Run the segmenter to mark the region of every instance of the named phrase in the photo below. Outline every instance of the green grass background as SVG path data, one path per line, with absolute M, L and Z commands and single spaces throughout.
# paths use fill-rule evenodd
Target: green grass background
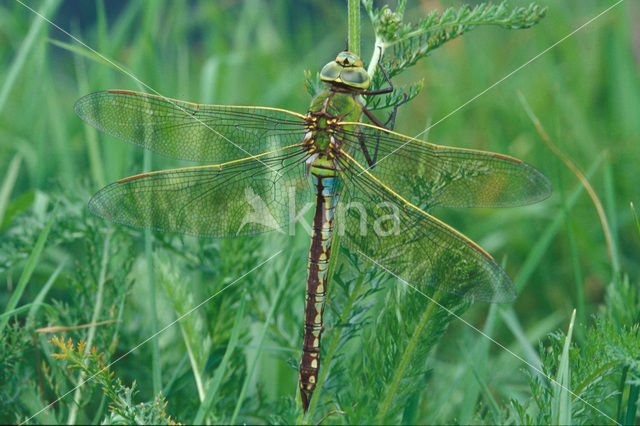
M 114 88 L 149 91 L 109 64 L 94 57 L 18 3 L 11 0 L 0 3 L 0 299 L 3 309 L 24 283 L 17 307 L 38 301 L 46 303 L 27 321 L 22 313 L 10 322 L 30 330 L 1 346 L 6 360 L 15 355 L 15 400 L 2 402 L 3 423 L 25 419 L 42 407 L 36 370 L 44 368 L 45 399 L 50 402 L 71 388 L 79 373 L 67 375 L 64 362 L 52 359 L 51 334 L 32 332 L 39 327 L 90 323 L 100 290 L 104 299 L 96 320 L 119 318 L 121 322 L 95 328 L 94 347 L 116 359 L 153 333 L 151 302 L 155 296 L 159 328 L 280 250 L 284 252 L 215 298 L 181 326 L 173 326 L 152 343 L 142 346 L 111 368 L 126 385 L 137 382 L 136 402 L 151 400 L 160 388 L 168 402 L 166 410 L 180 422 L 191 422 L 200 404 L 192 366 L 202 366 L 205 389 L 224 355 L 234 324 L 239 324 L 240 338 L 209 413 L 208 421 L 295 422 L 301 419 L 295 403 L 309 237 L 300 227 L 294 238 L 275 234 L 230 240 L 206 240 L 155 234 L 152 248 L 145 251 L 145 233 L 105 223 L 85 211 L 90 195 L 109 182 L 146 170 L 143 151 L 90 129 L 72 112 L 75 99 L 94 91 Z M 479 303 L 470 308 L 464 318 L 482 329 L 488 314 L 497 316 L 491 335 L 515 352 L 531 360 L 548 333 L 567 327 L 572 310 L 578 307 L 575 339 L 583 345 L 590 318 L 603 304 L 607 284 L 622 272 L 638 283 L 640 244 L 628 203 L 640 204 L 638 165 L 640 161 L 640 3 L 629 0 L 618 6 L 431 129 L 426 139 L 439 144 L 495 151 L 519 158 L 539 168 L 553 183 L 553 197 L 529 207 L 434 212 L 479 243 L 503 264 L 518 286 L 519 296 L 512 309 L 497 311 Z M 63 2 L 46 0 L 27 3 L 165 96 L 203 103 L 274 106 L 304 112 L 310 100 L 304 88 L 304 70 L 317 71 L 345 46 L 346 2 L 224 1 Z M 610 1 L 575 0 L 560 2 L 544 0 L 549 16 L 531 29 L 513 32 L 494 27 L 478 28 L 439 49 L 405 73 L 397 84 L 424 78 L 425 88 L 416 99 L 399 110 L 396 130 L 411 136 L 437 121 L 614 3 Z M 393 403 L 391 422 L 401 422 L 405 406 L 416 405 L 415 417 L 404 417 L 404 422 L 493 422 L 485 413 L 492 396 L 505 408 L 510 398 L 525 399 L 530 396 L 525 365 L 456 319 L 423 364 L 431 370 L 414 400 Z M 555 144 L 586 174 L 604 206 L 614 246 L 610 257 L 596 209 L 584 191 L 573 204 L 569 195 L 580 185 L 574 174 L 546 147 L 522 105 L 523 96 Z M 80 408 L 73 409 L 73 394 L 34 420 L 40 422 L 101 421 L 108 409 L 98 387 L 83 388 Z M 367 333 L 394 333 L 366 320 L 346 345 L 349 355 L 337 360 L 338 371 L 349 371 Z M 376 276 L 380 288 L 366 307 L 370 315 L 402 298 L 391 297 L 403 284 Z M 362 400 L 337 400 L 335 387 L 328 386 L 321 396 L 313 422 L 335 409 L 345 410 Z M 432 9 L 462 5 L 462 1 L 410 1 L 405 20 L 416 20 Z M 29 257 L 56 204 L 50 234 L 37 258 Z M 370 22 L 362 15 L 363 58 L 369 58 L 373 44 Z M 170 159 L 152 156 L 145 160 L 152 171 L 180 164 Z M 328 307 L 328 324 L 338 324 L 340 302 Z M 87 329 L 63 334 L 76 340 L 88 338 Z M 357 421 L 334 413 L 328 422 Z M 237 417 L 232 417 L 244 385 L 246 389 Z M 156 296 L 149 295 L 149 276 L 156 285 Z M 329 327 L 324 336 L 327 343 L 337 328 Z M 38 360 L 30 335 L 35 334 L 39 351 Z M 154 351 L 160 376 L 154 381 Z M 61 47 L 60 42 L 76 46 L 76 51 Z M 153 257 L 153 275 L 145 261 Z M 391 309 L 402 317 L 403 305 Z M 244 316 L 235 319 L 243 301 Z M 529 2 L 513 0 L 510 5 L 525 5 Z

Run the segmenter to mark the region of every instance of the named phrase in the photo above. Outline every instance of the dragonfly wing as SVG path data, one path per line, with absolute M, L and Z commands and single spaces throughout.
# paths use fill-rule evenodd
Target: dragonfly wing
M 350 157 L 341 158 L 346 191 L 349 202 L 338 211 L 337 230 L 342 235 L 341 242 L 352 250 L 411 284 L 419 286 L 429 286 L 473 300 L 502 303 L 514 301 L 516 294 L 512 281 L 503 269 L 483 250 L 475 243 L 454 229 L 401 198 Z
M 83 120 L 99 130 L 128 142 L 171 157 L 187 160 L 219 163 L 247 157 L 298 143 L 302 140 L 306 131 L 303 115 L 278 108 L 210 105 L 201 105 L 143 93 L 119 90 L 112 90 L 93 93 L 83 97 L 76 102 L 74 110 Z
M 375 154 L 377 148 L 377 161 L 369 171 L 387 185 L 416 205 L 424 209 L 428 209 L 435 206 L 454 207 L 504 207 L 530 204 L 547 198 L 551 193 L 551 184 L 545 176 L 532 166 L 515 158 L 495 153 L 436 145 L 363 123 L 349 123 L 344 132 L 345 146 L 360 163 L 368 166 L 362 147 L 363 142 L 371 159 Z
M 217 166 L 194 167 L 142 174 L 121 180 L 100 190 L 89 202 L 89 211 L 111 221 L 131 226 L 208 237 L 222 237 L 254 234 L 284 227 L 293 219 L 290 205 L 301 205 L 308 201 L 310 193 L 304 171 L 304 162 L 307 156 L 298 145 L 256 158 L 249 158 Z

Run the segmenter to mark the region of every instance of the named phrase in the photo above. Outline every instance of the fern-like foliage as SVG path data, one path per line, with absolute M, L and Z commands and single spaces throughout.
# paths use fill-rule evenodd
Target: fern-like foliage
M 30 340 L 27 329 L 16 322 L 8 325 L 0 336 L 0 353 L 3 354 L 0 358 L 0 397 L 0 422 L 4 424 L 15 422 L 17 418 L 28 415 L 27 410 L 22 410 L 18 402 L 21 391 L 25 389 L 28 385 L 27 381 L 22 379 L 26 374 L 34 374 L 28 367 L 23 364 L 23 361 L 29 348 Z
M 614 282 L 608 287 L 606 304 L 594 318 L 594 324 L 587 330 L 585 346 L 572 345 L 569 355 L 570 383 L 569 389 L 574 393 L 571 404 L 571 419 L 576 424 L 611 424 L 613 419 L 619 424 L 638 424 L 637 407 L 639 403 L 640 377 L 640 295 L 637 285 L 631 285 L 626 278 Z M 512 400 L 516 422 L 520 424 L 546 424 L 555 423 L 552 411 L 555 384 L 532 376 L 530 382 L 533 398 L 524 404 Z M 557 332 L 550 335 L 547 344 L 540 347 L 544 373 L 550 377 L 556 377 L 566 334 Z
M 166 402 L 160 394 L 150 403 L 141 403 L 137 404 L 133 401 L 136 394 L 135 380 L 131 387 L 124 386 L 119 379 L 114 378 L 114 372 L 109 372 L 105 365 L 105 359 L 103 354 L 98 352 L 94 346 L 89 351 L 85 351 L 85 343 L 81 340 L 76 344 L 69 338 L 66 342 L 63 338 L 55 336 L 49 341 L 56 346 L 60 352 L 52 354 L 55 358 L 67 360 L 69 369 L 82 371 L 86 376 L 91 378 L 91 383 L 96 383 L 100 385 L 103 391 L 111 401 L 110 407 L 110 416 L 103 420 L 105 424 L 155 424 L 174 425 L 179 424 L 165 412 Z
M 391 48 L 392 52 L 382 63 L 390 76 L 397 75 L 445 43 L 481 25 L 493 25 L 508 29 L 522 29 L 531 27 L 540 21 L 546 14 L 546 8 L 540 6 L 533 3 L 526 7 L 509 8 L 505 2 L 495 5 L 488 3 L 483 3 L 474 7 L 466 6 L 459 8 L 449 8 L 442 12 L 434 11 L 414 24 L 403 24 L 402 19 L 406 0 L 400 1 L 397 10 L 393 11 L 386 5 L 379 9 L 373 9 L 373 0 L 363 0 L 363 4 L 374 26 L 378 46 L 385 50 Z

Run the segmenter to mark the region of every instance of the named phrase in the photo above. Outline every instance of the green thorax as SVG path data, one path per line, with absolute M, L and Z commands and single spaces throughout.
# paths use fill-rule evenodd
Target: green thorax
M 333 117 L 339 118 L 339 121 L 358 121 L 359 117 L 362 112 L 362 108 L 357 100 L 358 94 L 353 92 L 325 90 L 317 95 L 312 101 L 309 110 L 310 113 L 319 112 L 323 112 Z
M 310 131 L 307 142 L 313 153 L 318 153 L 322 157 L 331 157 L 331 152 L 342 148 L 339 134 L 337 134 L 339 127 L 345 129 L 346 127 L 336 125 L 340 122 L 357 122 L 362 112 L 362 108 L 357 98 L 359 96 L 356 92 L 325 90 L 317 95 L 312 101 L 309 110 L 309 116 L 307 125 Z

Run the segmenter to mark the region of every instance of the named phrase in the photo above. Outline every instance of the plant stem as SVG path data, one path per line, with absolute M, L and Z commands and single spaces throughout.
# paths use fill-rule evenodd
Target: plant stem
M 382 39 L 376 36 L 374 47 L 371 58 L 369 62 L 367 72 L 370 78 L 372 79 L 376 69 L 378 63 L 382 56 L 384 52 L 384 43 Z
M 204 387 L 202 381 L 200 369 L 196 360 L 193 348 L 189 339 L 187 332 L 183 325 L 180 328 L 185 344 L 188 356 L 191 366 L 198 395 L 200 403 L 204 400 L 205 394 Z
M 17 178 L 22 158 L 22 154 L 16 153 L 12 159 L 9 165 L 1 187 L 0 188 L 0 226 L 2 226 L 5 211 L 9 203 L 9 200 Z
M 416 349 L 419 341 L 424 329 L 431 319 L 436 306 L 435 302 L 440 298 L 441 292 L 434 293 L 433 299 L 424 313 L 412 336 L 400 362 L 396 368 L 393 380 L 389 387 L 386 395 L 380 407 L 377 417 L 377 423 L 385 423 L 384 418 L 387 412 L 390 407 L 399 385 L 404 376 L 412 356 Z
M 145 253 L 145 257 L 147 269 L 148 288 L 151 314 L 151 318 L 152 336 L 158 331 L 158 322 L 154 274 L 153 259 L 152 237 L 151 230 L 146 229 L 144 233 Z M 159 351 L 158 339 L 157 337 L 151 340 L 152 362 L 152 379 L 154 396 L 158 395 L 162 388 L 162 375 Z M 143 166 L 145 170 L 151 170 L 151 156 L 149 151 L 144 151 Z
M 246 291 L 242 294 L 239 308 L 237 310 L 236 315 L 228 344 L 224 354 L 222 360 L 216 370 L 212 379 L 208 384 L 204 400 L 201 403 L 192 424 L 203 424 L 207 411 L 211 409 L 214 399 L 223 380 L 225 372 L 227 373 L 227 366 L 237 346 L 240 330 L 244 315 L 246 304 Z
M 360 56 L 360 0 L 348 0 L 348 45 L 349 51 L 353 53 L 358 56 Z
M 290 269 L 291 263 L 291 258 L 284 270 L 285 272 L 280 279 L 280 283 L 273 300 L 260 335 L 256 351 L 251 361 L 248 365 L 248 372 L 246 376 L 239 395 L 237 401 L 234 411 L 229 424 L 236 424 L 236 418 L 243 403 L 248 385 L 254 374 L 264 345 L 264 340 L 277 307 L 278 307 L 280 298 L 287 283 L 287 273 Z
M 46 224 L 29 256 L 24 269 L 20 277 L 17 285 L 8 301 L 4 313 L 9 312 L 15 309 L 26 287 L 30 280 L 40 256 L 43 250 L 56 214 L 57 204 L 53 209 Z M 9 322 L 9 316 L 0 319 L 0 336 Z
M 102 310 L 104 290 L 104 285 L 106 278 L 106 273 L 108 262 L 111 233 L 108 232 L 104 241 L 102 259 L 93 313 L 90 321 L 91 325 L 97 323 Z M 83 385 L 79 385 L 74 394 L 74 403 L 70 410 L 67 425 L 75 424 L 81 400 Z M 93 326 L 88 330 L 86 343 L 83 355 L 86 355 L 90 352 L 96 332 L 96 326 Z M 86 374 L 82 371 L 78 378 L 78 383 L 83 384 Z

